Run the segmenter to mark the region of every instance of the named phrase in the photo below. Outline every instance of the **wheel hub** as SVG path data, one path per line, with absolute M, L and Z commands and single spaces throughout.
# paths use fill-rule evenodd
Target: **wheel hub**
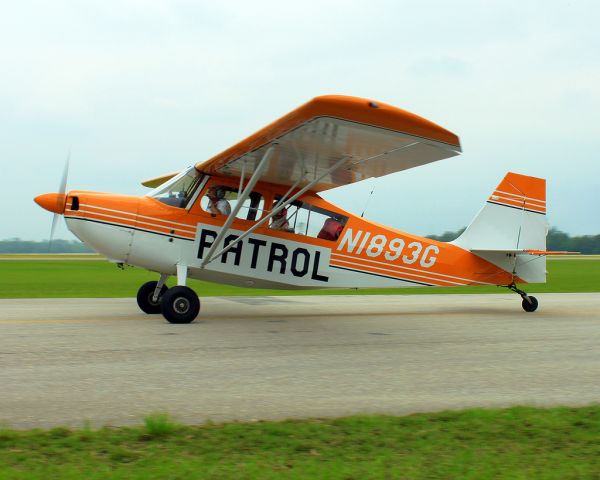
M 149 294 L 148 299 L 148 303 L 155 306 L 160 304 L 161 296 L 160 294 L 155 302 L 153 299 L 153 295 L 154 296 L 153 292 Z
M 173 303 L 173 307 L 176 313 L 180 314 L 184 314 L 188 312 L 190 308 L 190 304 L 189 300 L 183 297 L 177 297 Z

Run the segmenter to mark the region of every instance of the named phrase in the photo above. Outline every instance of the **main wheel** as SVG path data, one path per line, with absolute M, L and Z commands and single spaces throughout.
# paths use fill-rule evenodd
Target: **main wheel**
M 536 310 L 538 306 L 538 301 L 535 297 L 531 296 L 528 296 L 523 298 L 522 304 L 522 308 L 527 312 L 532 312 Z
M 160 304 L 161 298 L 168 289 L 168 288 L 165 284 L 161 289 L 158 298 L 156 302 L 152 300 L 155 289 L 158 282 L 154 281 L 150 281 L 142 285 L 138 291 L 137 296 L 137 301 L 138 305 L 142 311 L 148 314 L 157 314 L 161 313 L 161 309 Z
M 192 322 L 198 314 L 200 309 L 200 301 L 197 295 L 191 288 L 183 286 L 176 286 L 169 289 L 162 297 L 160 306 L 162 314 L 168 322 L 176 324 L 184 324 Z

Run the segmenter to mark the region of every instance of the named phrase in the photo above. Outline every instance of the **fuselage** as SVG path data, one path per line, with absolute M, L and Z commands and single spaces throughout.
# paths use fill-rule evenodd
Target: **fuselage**
M 227 217 L 207 211 L 206 194 L 209 188 L 217 184 L 233 192 L 239 188 L 234 179 L 225 177 L 205 177 L 185 207 L 177 204 L 175 196 L 169 198 L 150 196 L 137 197 L 84 191 L 68 192 L 64 213 L 67 226 L 79 239 L 112 260 L 174 276 L 177 264 L 188 266 L 188 277 L 240 286 L 291 289 L 447 286 L 472 285 L 507 285 L 515 281 L 511 274 L 458 246 L 410 234 L 366 220 L 343 210 L 322 199 L 313 192 L 308 192 L 297 199 L 295 213 L 289 212 L 289 231 L 275 230 L 268 221 L 236 244 L 236 239 L 269 213 L 272 205 L 287 193 L 285 187 L 259 182 L 254 189 L 252 202 L 240 210 L 215 252 L 233 243 L 233 248 L 202 266 Z M 334 217 L 344 225 L 336 238 L 323 238 L 321 232 L 323 221 Z

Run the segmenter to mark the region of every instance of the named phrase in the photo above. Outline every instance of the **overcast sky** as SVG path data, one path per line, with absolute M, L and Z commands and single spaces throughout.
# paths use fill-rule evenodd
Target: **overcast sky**
M 551 225 L 573 234 L 600 234 L 600 164 L 597 153 L 600 130 L 600 3 L 591 1 L 432 1 L 410 2 L 393 1 L 211 2 L 189 1 L 54 1 L 3 2 L 0 19 L 0 152 L 4 190 L 0 207 L 0 239 L 15 237 L 39 240 L 49 236 L 52 215 L 33 204 L 34 195 L 57 190 L 67 152 L 71 149 L 71 168 L 67 188 L 145 194 L 141 181 L 207 159 L 318 94 L 343 94 L 361 96 L 396 105 L 429 119 L 460 135 L 464 155 L 327 193 L 325 198 L 359 214 L 368 203 L 366 217 L 417 234 L 440 233 L 466 226 L 507 171 L 543 177 L 548 181 L 548 218 Z M 73 238 L 62 223 L 57 233 L 58 238 Z

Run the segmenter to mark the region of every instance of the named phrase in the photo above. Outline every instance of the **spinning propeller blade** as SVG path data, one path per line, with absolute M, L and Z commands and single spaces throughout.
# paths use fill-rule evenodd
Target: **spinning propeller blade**
M 63 170 L 62 176 L 58 191 L 57 200 L 56 211 L 64 212 L 64 204 L 66 201 L 66 197 L 65 195 L 69 169 L 70 161 L 70 151 L 69 151 Z M 58 213 L 54 213 L 52 223 L 49 242 L 49 250 L 50 252 L 56 228 L 60 214 Z

